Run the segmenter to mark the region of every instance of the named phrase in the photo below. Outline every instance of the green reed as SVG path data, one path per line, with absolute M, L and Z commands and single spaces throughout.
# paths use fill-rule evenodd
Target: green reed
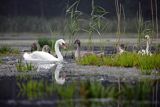
M 68 33 L 69 31 L 69 43 L 72 47 L 71 43 L 72 45 L 74 41 L 77 35 L 77 34 L 80 30 L 79 22 L 79 18 L 82 13 L 78 10 L 78 7 L 80 0 L 77 0 L 77 1 L 72 4 L 72 5 L 67 8 L 66 13 L 66 21 L 67 19 L 66 26 L 65 26 Z
M 34 70 L 34 66 L 30 63 L 23 63 L 22 60 L 18 60 L 18 64 L 17 62 L 16 67 L 17 71 L 22 72 L 26 72 Z

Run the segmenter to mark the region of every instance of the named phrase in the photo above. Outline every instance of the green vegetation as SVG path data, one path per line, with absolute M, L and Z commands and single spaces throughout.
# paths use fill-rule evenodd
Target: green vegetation
M 22 83 L 19 82 L 17 83 L 20 90 L 19 96 L 20 95 L 27 96 L 28 99 L 32 100 L 44 98 L 52 96 L 54 96 L 58 99 L 65 100 L 71 100 L 77 98 L 85 99 L 104 98 L 110 98 L 117 99 L 121 98 L 121 100 L 126 100 L 142 101 L 146 100 L 145 101 L 150 99 L 150 95 L 152 91 L 155 87 L 153 83 L 155 82 L 153 81 L 145 80 L 140 82 L 133 85 L 125 83 L 126 84 L 120 84 L 120 88 L 116 83 L 109 84 L 106 86 L 99 82 L 91 81 L 85 81 L 79 82 L 63 85 L 59 85 L 52 82 L 48 82 L 45 80 L 29 80 L 29 81 Z M 148 88 L 151 87 L 153 88 Z
M 31 63 L 25 63 L 25 64 L 20 60 L 18 60 L 18 64 L 17 62 L 16 67 L 19 72 L 24 72 L 31 71 L 35 68 L 34 67 Z
M 0 55 L 14 55 L 19 54 L 19 50 L 18 49 L 14 49 L 7 45 L 4 45 L 0 47 Z
M 77 1 L 72 4 L 72 5 L 67 8 L 66 13 L 66 24 L 65 29 L 68 33 L 69 31 L 69 44 L 72 49 L 73 47 L 73 45 L 71 44 L 73 44 L 75 39 L 77 35 L 80 30 L 80 27 L 79 18 L 81 14 L 81 13 L 78 9 L 78 7 L 80 0 L 77 0 Z
M 47 38 L 43 37 L 45 38 L 40 38 L 39 37 L 38 42 L 41 48 L 45 45 L 47 45 L 51 47 L 52 45 L 52 41 L 48 38 Z
M 54 47 L 55 41 L 56 40 L 47 38 L 43 37 L 45 38 L 39 38 L 38 40 L 38 44 L 39 44 L 41 48 L 45 45 L 48 45 L 51 49 L 52 50 L 54 51 Z
M 160 68 L 160 54 L 153 54 L 152 56 L 144 55 L 138 55 L 140 54 L 126 52 L 126 53 L 120 55 L 108 56 L 103 57 L 99 57 L 95 55 L 86 56 L 82 58 L 78 61 L 76 62 L 82 65 L 95 65 L 100 66 L 104 65 L 109 66 L 128 67 L 136 67 L 140 69 L 145 73 L 146 70 L 148 75 L 149 70 L 155 69 L 159 70 Z
M 98 35 L 98 37 L 100 41 L 101 44 L 102 42 L 102 36 L 101 32 L 105 30 L 107 28 L 107 24 L 105 24 L 106 22 L 105 23 L 105 18 L 104 16 L 108 13 L 104 8 L 97 5 L 95 5 L 95 1 L 93 0 L 92 1 L 92 10 L 90 14 L 90 18 L 91 17 L 87 26 L 89 27 L 86 28 L 81 30 L 83 30 L 87 32 L 89 36 L 88 43 L 89 49 L 93 50 L 91 49 L 93 49 L 93 45 L 92 41 L 93 37 L 92 37 L 94 32 L 96 32 Z M 102 50 L 102 47 L 101 48 Z

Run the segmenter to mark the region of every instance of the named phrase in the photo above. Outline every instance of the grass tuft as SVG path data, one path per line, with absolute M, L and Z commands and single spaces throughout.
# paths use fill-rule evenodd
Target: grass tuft
M 15 54 L 19 54 L 19 50 L 18 49 L 14 49 L 7 45 L 4 45 L 0 47 L 0 55 L 6 55 Z
M 32 71 L 34 67 L 31 63 L 25 63 L 27 64 L 22 63 L 22 60 L 18 60 L 18 63 L 16 65 L 17 71 L 22 72 Z
M 126 67 L 136 67 L 140 69 L 141 69 L 142 73 L 148 74 L 152 73 L 150 71 L 154 69 L 159 70 L 160 70 L 160 54 L 153 54 L 152 56 L 144 55 L 140 55 L 136 53 L 131 53 L 127 52 L 121 55 L 107 56 L 103 57 L 99 57 L 95 55 L 86 56 L 82 58 L 78 61 L 79 64 L 84 65 L 95 65 L 99 66 L 104 65 L 109 66 Z

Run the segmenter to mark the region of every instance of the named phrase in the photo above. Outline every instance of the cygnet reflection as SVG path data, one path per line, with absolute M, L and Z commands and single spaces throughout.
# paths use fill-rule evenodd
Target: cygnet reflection
M 58 76 L 60 75 L 60 72 L 63 66 L 63 64 L 59 63 L 61 64 L 58 64 L 55 70 L 55 79 L 57 83 L 63 85 L 65 82 L 65 78 L 63 77 Z

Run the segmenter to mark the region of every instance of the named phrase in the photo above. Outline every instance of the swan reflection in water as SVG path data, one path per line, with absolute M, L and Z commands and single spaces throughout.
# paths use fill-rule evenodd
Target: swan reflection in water
M 59 84 L 63 85 L 65 82 L 65 76 L 63 73 L 61 77 L 60 78 L 60 73 L 63 67 L 63 63 L 60 63 L 56 64 L 43 64 L 38 66 L 37 72 L 45 70 L 43 71 L 47 71 L 52 70 L 53 75 L 52 73 L 52 79 L 55 79 L 57 84 Z M 55 67 L 53 66 L 56 66 L 55 70 L 51 68 L 54 68 Z
M 62 62 L 61 64 L 60 62 L 59 65 L 58 63 L 54 72 L 53 70 L 55 81 L 56 79 L 56 83 L 59 84 L 63 85 L 65 82 L 65 76 L 63 74 L 61 78 L 60 76 L 60 72 L 63 66 Z M 52 77 L 53 79 L 53 74 Z

